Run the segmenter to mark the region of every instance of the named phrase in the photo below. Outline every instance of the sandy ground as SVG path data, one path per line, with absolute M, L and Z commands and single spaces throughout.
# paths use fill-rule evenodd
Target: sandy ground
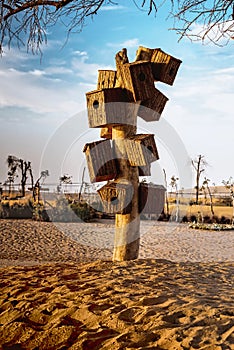
M 0 220 L 0 349 L 61 349 L 111 349 L 150 349 L 187 350 L 191 349 L 222 350 L 234 349 L 234 285 L 233 281 L 234 263 L 234 231 L 212 232 L 188 229 L 187 225 L 179 225 L 155 222 L 141 222 L 141 240 L 140 259 L 135 261 L 116 263 L 111 262 L 113 244 L 114 226 L 112 222 L 60 224 L 34 222 L 29 220 Z

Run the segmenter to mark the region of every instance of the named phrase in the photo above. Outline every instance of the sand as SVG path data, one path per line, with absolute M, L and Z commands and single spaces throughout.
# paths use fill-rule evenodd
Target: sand
M 110 221 L 93 223 L 59 224 L 34 222 L 30 220 L 0 220 L 0 349 L 111 349 L 159 349 L 194 349 L 219 350 L 234 349 L 234 313 L 233 256 L 234 231 L 210 232 L 190 229 L 184 224 L 179 225 L 154 222 L 142 222 L 140 258 L 136 261 L 116 263 L 111 262 L 113 243 L 114 224 Z

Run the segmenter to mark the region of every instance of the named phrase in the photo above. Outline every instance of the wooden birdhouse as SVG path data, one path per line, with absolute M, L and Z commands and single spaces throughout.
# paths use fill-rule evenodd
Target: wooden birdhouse
M 155 87 L 155 91 L 153 96 L 149 99 L 142 101 L 138 110 L 138 116 L 148 122 L 153 121 L 157 121 L 159 120 L 164 108 L 166 103 L 169 99 L 157 89 Z
M 170 85 L 173 85 L 173 83 L 177 74 L 177 72 L 182 61 L 164 52 L 160 49 L 155 49 L 151 58 L 153 74 L 156 81 L 160 81 Z
M 153 78 L 151 63 L 149 62 L 135 62 L 131 63 L 120 64 L 117 68 L 120 73 L 121 78 L 122 82 L 122 86 L 126 89 L 130 102 L 135 102 L 147 99 L 151 97 L 154 91 L 154 76 Z
M 110 180 L 115 178 L 117 173 L 110 140 L 95 141 L 97 142 L 87 143 L 84 147 L 83 152 L 85 152 L 89 173 L 91 183 L 92 182 L 98 182 Z
M 129 162 L 131 166 L 148 166 L 150 163 L 159 159 L 158 153 L 155 142 L 153 134 L 139 134 L 128 138 L 124 140 L 125 146 L 126 151 Z
M 98 127 L 104 127 L 108 125 L 127 124 L 133 123 L 133 115 L 126 112 L 126 103 L 122 103 L 127 101 L 126 92 L 123 88 L 109 88 L 107 89 L 97 90 L 86 93 L 87 104 L 88 112 L 88 117 L 89 127 L 93 128 Z
M 165 200 L 165 191 L 166 191 L 165 187 L 161 185 L 142 183 L 140 183 L 139 188 L 139 213 L 148 214 L 154 214 L 159 215 L 163 212 Z
M 117 72 L 113 70 L 98 70 L 98 77 L 97 90 L 99 90 L 109 88 L 114 88 L 116 84 L 116 80 Z
M 173 83 L 177 74 L 177 72 L 182 61 L 166 53 L 159 48 L 153 49 L 143 48 L 145 47 L 140 46 L 137 52 L 136 61 L 145 61 L 149 62 L 149 60 L 152 64 L 152 70 L 155 82 L 156 81 L 160 81 L 170 85 L 173 85 Z
M 105 212 L 111 214 L 126 214 L 131 212 L 132 204 L 133 191 L 133 187 L 131 183 L 127 180 L 121 179 L 122 180 L 117 180 L 110 182 L 98 190 L 103 206 Z

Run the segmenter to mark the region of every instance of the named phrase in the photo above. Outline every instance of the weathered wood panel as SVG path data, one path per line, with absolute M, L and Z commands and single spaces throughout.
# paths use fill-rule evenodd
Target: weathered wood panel
M 117 72 L 113 70 L 98 70 L 98 77 L 97 90 L 99 90 L 109 88 L 115 88 L 117 76 Z
M 165 95 L 155 88 L 155 90 L 153 96 L 149 99 L 142 101 L 138 110 L 138 116 L 148 122 L 153 121 L 157 121 L 159 120 L 168 99 Z
M 108 89 L 97 90 L 86 93 L 87 104 L 88 112 L 88 117 L 89 127 L 93 128 L 98 127 L 104 127 L 109 125 L 128 124 L 132 125 L 135 120 L 135 115 L 137 113 L 139 106 L 133 106 L 131 109 L 131 106 L 127 101 L 126 91 L 121 88 L 110 88 Z
M 118 70 L 120 70 L 120 74 L 122 81 L 122 86 L 127 90 L 128 97 L 131 102 L 135 102 L 148 99 L 153 95 L 154 91 L 154 76 L 153 78 L 151 63 L 149 62 L 135 62 L 123 64 L 118 66 Z
M 129 181 L 122 179 L 118 179 L 120 180 L 113 181 L 107 184 L 98 190 L 103 206 L 105 212 L 112 214 L 126 214 L 131 212 L 132 206 L 132 200 L 134 191 L 132 185 Z
M 156 81 L 160 81 L 170 85 L 173 85 L 176 76 L 180 65 L 182 61 L 166 53 L 160 49 L 155 49 L 151 58 L 153 74 Z
M 166 53 L 159 48 L 153 49 L 146 48 L 141 45 L 137 50 L 136 61 L 147 61 L 152 63 L 152 70 L 155 81 L 160 81 L 170 85 L 173 85 L 176 76 L 180 65 L 182 61 Z
M 148 166 L 150 163 L 159 159 L 159 157 L 153 134 L 139 134 L 128 138 L 124 140 L 127 155 L 129 162 L 131 166 Z
M 136 56 L 135 61 L 151 61 L 151 59 L 154 49 L 147 48 L 142 46 L 139 46 L 137 52 L 136 51 Z
M 110 180 L 115 178 L 117 173 L 116 168 L 115 161 L 112 150 L 110 140 L 103 140 L 94 142 L 91 143 L 87 143 L 84 148 L 83 152 L 85 152 L 89 173 L 91 183 L 92 182 L 98 182 Z
M 145 214 L 154 214 L 159 215 L 163 212 L 165 200 L 165 192 L 166 190 L 164 186 L 160 185 L 150 184 L 144 183 L 140 183 L 139 188 L 139 212 Z

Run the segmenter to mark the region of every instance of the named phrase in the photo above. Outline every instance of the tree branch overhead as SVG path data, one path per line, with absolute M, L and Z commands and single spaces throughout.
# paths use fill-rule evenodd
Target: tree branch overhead
M 42 43 L 46 41 L 46 34 L 47 28 L 52 26 L 60 20 L 60 22 L 66 21 L 66 30 L 68 33 L 75 29 L 78 32 L 82 30 L 87 17 L 97 15 L 104 5 L 107 6 L 118 5 L 118 1 L 106 0 L 90 0 L 86 1 L 82 0 L 0 0 L 0 51 L 7 43 L 10 47 L 14 42 L 19 46 L 26 45 L 28 49 L 35 53 L 41 50 Z M 192 40 L 203 40 L 207 38 L 217 44 L 220 39 L 224 38 L 228 41 L 234 37 L 234 0 L 215 0 L 211 1 L 205 0 L 133 0 L 136 6 L 139 10 L 143 8 L 147 10 L 147 14 L 158 13 L 162 5 L 168 6 L 169 17 L 173 17 L 175 22 L 172 30 L 176 31 L 180 39 L 186 37 Z M 199 33 L 194 32 L 194 26 L 201 28 Z

